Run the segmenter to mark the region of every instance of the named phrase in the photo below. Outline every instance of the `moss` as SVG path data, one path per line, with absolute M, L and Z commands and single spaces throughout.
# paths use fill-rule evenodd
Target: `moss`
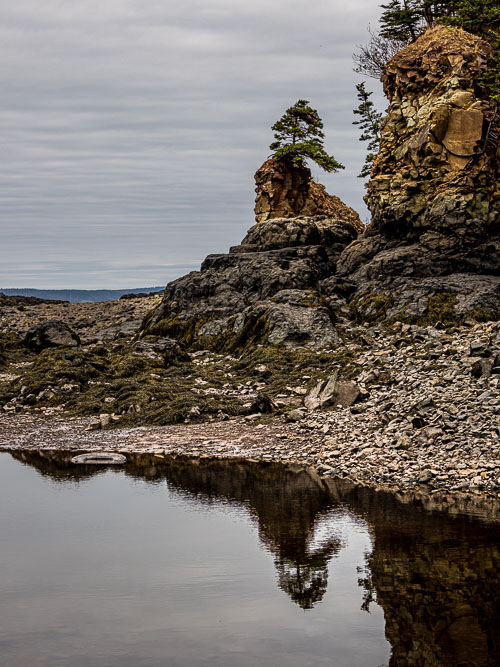
M 181 320 L 176 316 L 171 317 L 166 317 L 152 324 L 149 324 L 143 331 L 149 335 L 159 336 L 173 338 L 186 347 L 191 347 L 196 339 L 197 333 L 201 326 L 209 320 L 204 320 L 194 317 L 185 320 Z
M 13 387 L 14 390 L 22 385 L 26 387 L 24 394 L 37 394 L 48 386 L 69 383 L 77 384 L 81 389 L 92 379 L 97 377 L 107 368 L 107 364 L 101 358 L 94 355 L 90 352 L 86 352 L 65 348 L 53 348 L 42 351 L 34 360 L 33 364 L 17 382 Z
M 483 307 L 477 307 L 470 312 L 468 316 L 479 322 L 497 321 L 499 318 L 494 313 L 487 309 Z
M 387 316 L 387 312 L 394 304 L 394 296 L 386 294 L 379 294 L 366 291 L 351 300 L 349 307 L 352 317 L 357 323 L 370 322 L 370 323 L 384 321 Z
M 424 316 L 417 318 L 415 323 L 421 326 L 431 326 L 441 321 L 444 325 L 454 325 L 458 323 L 458 318 L 454 308 L 458 300 L 456 294 L 443 292 L 429 297 L 426 312 Z

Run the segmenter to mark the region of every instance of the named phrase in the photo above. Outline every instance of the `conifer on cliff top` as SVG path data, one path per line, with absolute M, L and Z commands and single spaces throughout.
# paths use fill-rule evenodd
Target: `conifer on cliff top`
M 324 137 L 323 124 L 316 110 L 309 106 L 309 100 L 299 99 L 293 106 L 289 107 L 283 115 L 272 127 L 274 134 L 275 140 L 270 146 L 274 158 L 292 162 L 297 165 L 303 165 L 306 158 L 310 159 L 327 172 L 333 172 L 344 169 L 343 165 L 325 151 L 323 144 Z

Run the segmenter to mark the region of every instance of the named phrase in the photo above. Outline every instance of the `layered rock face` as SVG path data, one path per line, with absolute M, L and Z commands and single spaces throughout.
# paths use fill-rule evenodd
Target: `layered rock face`
M 295 165 L 291 162 L 271 158 L 266 161 L 255 174 L 256 192 L 255 213 L 256 221 L 261 222 L 270 220 L 274 218 L 291 218 L 299 216 L 307 216 L 324 215 L 330 218 L 344 221 L 353 224 L 359 232 L 363 230 L 363 225 L 357 213 L 341 201 L 338 197 L 328 194 L 323 185 L 313 181 L 310 169 L 305 166 Z
M 392 276 L 428 277 L 457 273 L 500 274 L 500 200 L 498 135 L 500 127 L 500 119 L 480 80 L 492 65 L 492 49 L 486 42 L 461 30 L 437 27 L 428 31 L 415 42 L 399 52 L 388 64 L 382 80 L 390 105 L 382 127 L 380 151 L 375 160 L 366 198 L 373 217 L 364 235 L 345 250 L 338 264 L 339 275 L 349 276 L 358 283 L 371 279 L 386 280 Z
M 342 250 L 357 236 L 356 224 L 322 216 L 279 218 L 255 224 L 240 245 L 232 248 L 228 254 L 209 255 L 202 264 L 200 271 L 193 272 L 167 285 L 162 304 L 153 313 L 145 327 L 146 332 L 176 337 L 189 344 L 197 341 L 206 346 L 217 337 L 231 338 L 235 344 L 245 344 L 247 339 L 294 347 L 299 346 L 320 347 L 341 342 L 334 328 L 334 318 L 329 301 L 320 299 L 320 283 L 335 272 L 335 263 Z

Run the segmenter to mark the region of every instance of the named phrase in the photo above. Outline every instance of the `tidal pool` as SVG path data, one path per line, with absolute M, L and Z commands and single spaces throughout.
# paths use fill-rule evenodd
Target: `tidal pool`
M 271 464 L 170 459 L 147 455 L 129 456 L 125 466 L 72 465 L 70 452 L 0 453 L 0 664 L 4 667 L 152 667 L 329 666 L 340 667 L 416 666 L 492 667 L 500 663 L 500 530 L 495 513 L 473 516 L 458 512 L 456 516 L 338 480 L 324 480 L 302 468 Z

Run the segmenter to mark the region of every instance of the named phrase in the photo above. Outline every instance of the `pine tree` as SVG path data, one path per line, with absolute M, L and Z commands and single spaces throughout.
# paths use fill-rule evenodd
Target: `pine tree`
M 380 28 L 380 34 L 382 37 L 399 41 L 404 45 L 409 41 L 414 41 L 420 32 L 421 22 L 421 14 L 419 10 L 418 1 L 404 0 L 401 4 L 400 0 L 392 0 L 387 4 L 380 6 L 384 10 L 379 20 Z
M 334 172 L 344 168 L 342 164 L 336 161 L 333 156 L 327 154 L 323 145 L 324 136 L 323 125 L 317 111 L 309 106 L 309 100 L 298 100 L 293 106 L 289 107 L 283 115 L 272 127 L 274 134 L 275 140 L 270 146 L 274 158 L 290 161 L 298 165 L 303 165 L 305 157 L 312 160 L 327 172 Z
M 382 118 L 382 114 L 376 110 L 374 103 L 369 99 L 373 92 L 366 91 L 364 82 L 356 85 L 357 93 L 357 97 L 360 103 L 357 109 L 353 110 L 353 113 L 360 116 L 360 119 L 353 121 L 353 125 L 359 125 L 362 131 L 359 141 L 368 141 L 367 149 L 368 149 L 364 164 L 359 176 L 363 178 L 370 176 L 373 160 L 380 144 L 380 130 Z

